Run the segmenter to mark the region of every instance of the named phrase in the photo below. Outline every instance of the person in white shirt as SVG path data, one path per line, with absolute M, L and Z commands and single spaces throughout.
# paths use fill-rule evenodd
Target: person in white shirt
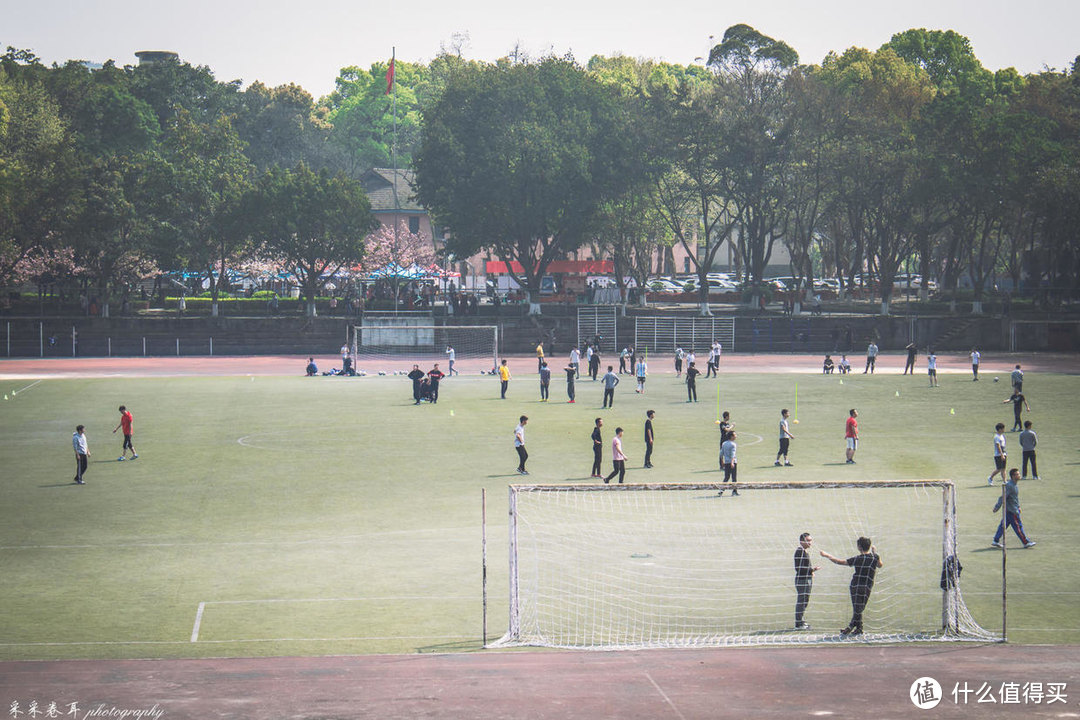
M 580 373 L 579 369 L 580 363 L 580 353 L 579 348 L 575 347 L 571 350 L 569 364 L 574 369 L 575 379 L 580 378 Z
M 867 352 L 866 368 L 864 370 L 864 374 L 868 373 L 873 374 L 876 363 L 876 359 L 879 353 L 879 349 L 875 342 L 871 341 L 868 347 Z
M 455 374 L 460 375 L 460 372 L 455 369 L 456 352 L 452 346 L 448 345 L 445 352 L 448 357 L 448 369 L 447 376 L 451 377 Z
M 647 364 L 643 358 L 639 358 L 635 368 L 635 373 L 637 384 L 636 393 L 643 393 L 647 375 Z
M 995 427 L 995 434 L 993 439 L 994 447 L 994 455 L 995 469 L 988 478 L 987 485 L 993 485 L 994 476 L 1000 473 L 1003 483 L 1006 479 L 1006 467 L 1007 457 L 1006 446 L 1005 427 L 1003 423 L 998 423 Z
M 681 377 L 683 362 L 685 354 L 681 346 L 676 348 L 675 353 L 675 364 L 676 374 L 677 378 Z
M 522 475 L 528 475 L 525 465 L 528 458 L 528 454 L 525 448 L 525 427 L 528 421 L 528 416 L 522 415 L 519 419 L 519 424 L 516 426 L 514 434 L 514 445 L 519 457 L 519 465 L 516 471 Z
M 973 376 L 973 381 L 979 381 L 978 373 L 981 360 L 981 353 L 975 348 L 973 348 L 970 354 Z
M 927 360 L 928 364 L 928 374 L 930 385 L 930 387 L 938 387 L 937 372 L 937 366 L 936 368 L 937 359 L 936 355 L 932 349 L 928 351 L 928 356 Z
M 781 414 L 781 419 L 779 425 L 779 448 L 774 465 L 781 466 L 781 458 L 783 458 L 783 466 L 793 466 L 788 460 L 788 454 L 790 442 L 793 436 L 790 431 L 789 420 L 789 409 L 782 409 Z
M 91 453 L 88 449 L 88 444 L 83 425 L 78 425 L 72 437 L 73 446 L 76 462 L 76 474 L 73 481 L 78 484 L 85 484 L 83 477 L 88 468 L 88 459 Z
M 604 483 L 608 484 L 615 475 L 619 475 L 618 483 L 623 484 L 625 473 L 625 464 L 627 457 L 623 451 L 621 438 L 623 433 L 623 428 L 617 427 L 615 431 L 615 436 L 612 441 L 613 470 L 609 475 L 604 478 Z

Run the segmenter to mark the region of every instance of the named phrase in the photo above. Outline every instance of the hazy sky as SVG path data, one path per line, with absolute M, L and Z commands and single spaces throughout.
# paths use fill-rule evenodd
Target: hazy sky
M 518 44 L 531 55 L 571 52 L 582 63 L 595 54 L 622 54 L 687 64 L 704 55 L 730 25 L 745 23 L 796 48 L 803 63 L 819 63 L 828 51 L 857 46 L 876 49 L 895 33 L 909 28 L 952 29 L 970 38 L 977 57 L 991 70 L 1012 66 L 1025 74 L 1048 67 L 1065 70 L 1080 52 L 1080 0 L 825 0 L 802 2 L 796 0 L 568 1 L 523 2 L 479 0 L 326 0 L 172 0 L 0 0 L 0 44 L 33 50 L 46 63 L 77 59 L 134 64 L 137 50 L 173 50 L 189 63 L 209 66 L 219 80 L 261 81 L 272 86 L 295 81 L 317 97 L 332 91 L 339 68 L 350 65 L 365 67 L 389 57 L 393 47 L 401 60 L 427 62 L 459 34 L 467 34 L 464 56 L 493 61 Z

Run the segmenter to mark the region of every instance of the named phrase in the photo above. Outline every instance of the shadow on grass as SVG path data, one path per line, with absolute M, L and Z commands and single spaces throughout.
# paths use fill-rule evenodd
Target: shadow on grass
M 417 648 L 416 653 L 421 654 L 478 651 L 484 649 L 479 638 L 478 638 L 474 640 L 467 640 L 423 646 Z M 498 639 L 497 637 L 492 639 Z
M 64 483 L 60 483 L 40 485 L 37 487 L 42 488 L 48 488 L 71 487 L 78 487 L 78 484 L 73 481 L 71 481 Z

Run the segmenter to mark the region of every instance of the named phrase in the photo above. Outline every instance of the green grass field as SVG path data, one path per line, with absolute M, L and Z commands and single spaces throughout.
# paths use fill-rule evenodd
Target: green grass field
M 671 375 L 652 375 L 646 396 L 636 396 L 628 380 L 618 388 L 615 408 L 601 412 L 599 384 L 578 383 L 578 403 L 567 405 L 561 382 L 552 383 L 552 403 L 539 403 L 536 377 L 519 371 L 504 402 L 494 379 L 464 376 L 444 382 L 439 404 L 413 407 L 408 381 L 397 377 L 337 378 L 259 377 L 47 379 L 12 396 L 31 381 L 3 381 L 0 423 L 3 504 L 0 510 L 0 659 L 179 657 L 427 652 L 476 650 L 481 642 L 481 488 L 488 490 L 489 637 L 499 637 L 507 625 L 507 484 L 519 481 L 511 436 L 519 414 L 528 414 L 529 483 L 588 483 L 592 418 L 603 415 L 607 440 L 619 424 L 627 429 L 628 482 L 717 481 L 716 381 L 699 381 L 700 404 L 685 403 L 685 387 Z M 994 422 L 1012 423 L 1006 381 L 972 383 L 968 375 L 942 375 L 940 389 L 927 389 L 925 376 L 841 376 L 742 374 L 721 376 L 719 406 L 731 412 L 740 433 L 740 481 L 949 478 L 957 482 L 963 593 L 973 615 L 985 628 L 1001 630 L 1001 553 L 988 547 L 998 516 L 989 512 L 1000 489 L 986 487 Z M 1021 643 L 1080 643 L 1080 577 L 1074 557 L 1080 432 L 1073 417 L 1080 376 L 1029 374 L 1025 387 L 1039 438 L 1040 480 L 1020 485 L 1025 527 L 1039 545 L 1025 551 L 1009 532 L 1009 639 Z M 789 470 L 772 468 L 779 409 L 794 406 L 798 381 L 798 414 Z M 86 425 L 92 456 L 86 487 L 74 486 L 70 436 L 78 422 Z M 122 403 L 134 412 L 138 461 L 118 462 L 121 435 L 112 435 Z M 851 406 L 859 409 L 862 438 L 856 466 L 844 466 L 843 423 Z M 641 470 L 644 412 L 657 410 L 654 470 Z M 1015 434 L 1009 434 L 1011 465 L 1020 463 Z M 825 548 L 836 554 L 852 554 L 846 546 Z

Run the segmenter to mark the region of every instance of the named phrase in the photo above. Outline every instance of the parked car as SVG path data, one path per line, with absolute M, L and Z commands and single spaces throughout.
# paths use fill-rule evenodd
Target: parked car
M 830 292 L 837 293 L 839 292 L 840 284 L 839 280 L 835 278 L 819 278 L 814 280 L 814 288 L 815 292 Z
M 908 273 L 902 273 L 897 275 L 894 281 L 894 288 L 900 290 L 919 290 L 923 287 L 924 283 L 931 292 L 937 290 L 937 283 L 931 280 L 925 282 L 920 274 Z
M 668 293 L 679 293 L 683 292 L 683 285 L 668 279 L 660 278 L 649 281 L 648 286 L 649 291 L 653 292 Z

